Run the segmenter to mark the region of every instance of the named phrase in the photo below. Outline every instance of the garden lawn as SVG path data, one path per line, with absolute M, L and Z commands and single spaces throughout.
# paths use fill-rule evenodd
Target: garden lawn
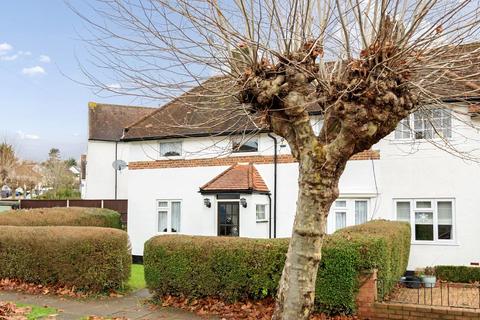
M 32 305 L 17 303 L 16 306 L 22 308 L 31 308 L 31 311 L 24 316 L 26 316 L 28 320 L 37 320 L 42 319 L 50 315 L 56 314 L 57 312 L 58 311 L 54 308 L 50 307 L 45 307 L 34 305 Z
M 132 264 L 131 272 L 131 276 L 128 283 L 129 288 L 134 291 L 146 288 L 146 285 L 144 275 L 144 266 L 139 264 Z

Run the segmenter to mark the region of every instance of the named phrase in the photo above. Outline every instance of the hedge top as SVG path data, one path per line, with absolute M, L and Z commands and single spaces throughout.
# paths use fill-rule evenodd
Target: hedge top
M 119 213 L 110 209 L 96 208 L 86 208 L 74 207 L 64 208 L 58 207 L 56 208 L 43 208 L 33 209 L 13 210 L 0 213 L 0 225 L 21 226 L 92 226 L 96 227 L 121 228 L 121 218 Z

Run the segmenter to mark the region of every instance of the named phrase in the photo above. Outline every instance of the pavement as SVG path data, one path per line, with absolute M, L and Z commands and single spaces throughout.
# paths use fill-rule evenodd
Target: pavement
M 78 320 L 90 316 L 99 316 L 107 318 L 118 317 L 124 317 L 132 320 L 137 319 L 151 320 L 156 319 L 189 320 L 203 319 L 194 314 L 182 310 L 170 308 L 153 308 L 144 302 L 150 297 L 148 290 L 144 289 L 132 293 L 123 297 L 105 297 L 94 299 L 76 299 L 50 295 L 33 295 L 19 292 L 9 291 L 0 291 L 0 301 L 28 304 L 53 307 L 60 311 L 55 319 L 62 320 Z

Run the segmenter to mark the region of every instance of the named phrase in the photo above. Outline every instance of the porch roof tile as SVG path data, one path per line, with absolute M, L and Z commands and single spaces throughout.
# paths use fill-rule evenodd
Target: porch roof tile
M 211 192 L 239 191 L 243 191 L 268 193 L 269 189 L 258 171 L 253 164 L 241 164 L 237 163 L 226 170 L 201 187 L 200 188 L 200 192 Z

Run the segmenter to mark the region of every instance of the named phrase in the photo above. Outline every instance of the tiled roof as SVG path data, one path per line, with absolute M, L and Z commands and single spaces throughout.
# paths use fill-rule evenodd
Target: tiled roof
M 154 108 L 105 104 L 90 102 L 89 107 L 88 122 L 89 120 L 89 140 L 118 141 L 122 138 L 124 128 L 132 123 L 156 110 Z
M 235 83 L 228 78 L 219 76 L 211 78 L 169 102 L 154 112 L 132 124 L 126 129 L 124 140 L 133 140 L 179 138 L 197 136 L 203 136 L 224 135 L 236 132 L 241 133 L 254 131 L 263 129 L 259 117 L 251 114 L 239 104 L 233 94 L 237 89 Z
M 200 192 L 224 192 L 228 191 L 249 192 L 255 192 L 268 193 L 269 190 L 263 179 L 253 164 L 240 164 L 236 163 L 200 188 Z

